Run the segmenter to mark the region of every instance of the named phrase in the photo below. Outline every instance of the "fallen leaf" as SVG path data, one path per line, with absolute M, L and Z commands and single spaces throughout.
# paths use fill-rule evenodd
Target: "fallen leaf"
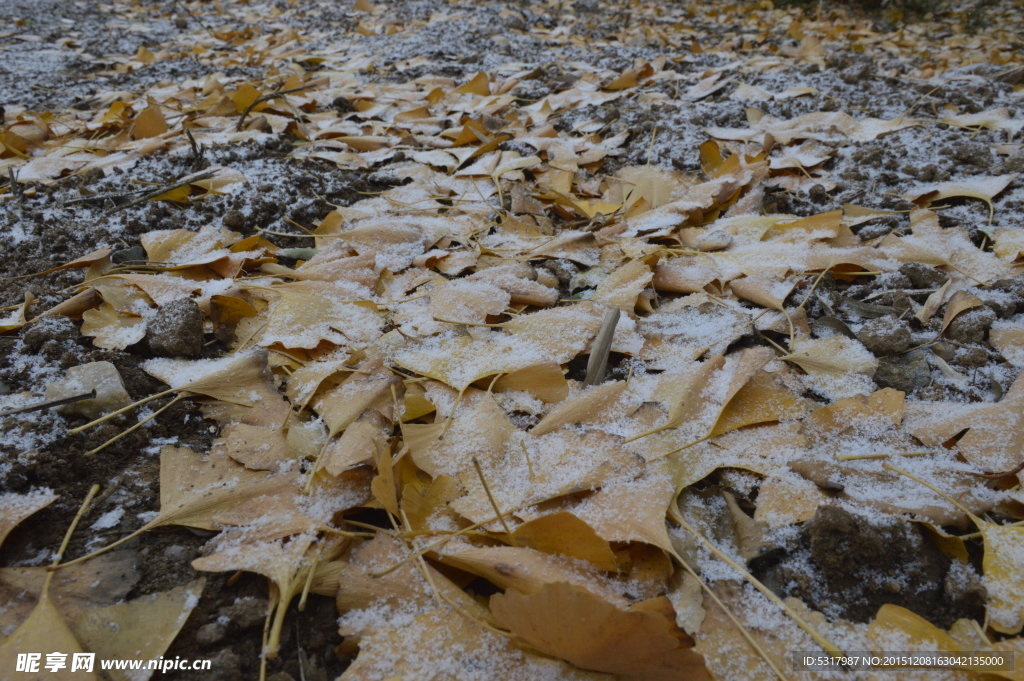
M 982 199 L 988 206 L 990 214 L 990 223 L 994 213 L 993 198 L 1004 190 L 1016 179 L 1018 173 L 1012 173 L 999 176 L 979 177 L 973 179 L 945 182 L 921 186 L 900 197 L 914 202 L 923 207 L 927 207 L 936 201 L 953 197 L 966 197 Z
M 59 497 L 48 488 L 40 488 L 33 490 L 26 494 L 19 494 L 8 492 L 0 495 L 0 546 L 12 530 L 25 519 L 53 502 Z
M 622 610 L 582 589 L 567 583 L 548 584 L 534 594 L 524 594 L 514 589 L 491 597 L 491 608 L 498 620 L 525 643 L 544 653 L 567 660 L 578 667 L 615 674 L 624 679 L 710 679 L 701 657 L 691 650 L 679 646 L 679 641 L 669 633 L 671 623 L 658 613 Z

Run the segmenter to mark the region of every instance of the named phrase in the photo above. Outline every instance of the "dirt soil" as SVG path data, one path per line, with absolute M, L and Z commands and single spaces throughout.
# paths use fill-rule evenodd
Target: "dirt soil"
M 42 311 L 67 299 L 84 277 L 79 268 L 18 280 L 109 245 L 114 263 L 145 260 L 138 237 L 153 230 L 225 226 L 247 237 L 266 230 L 297 235 L 269 237 L 281 248 L 308 247 L 295 225 L 316 225 L 335 208 L 352 206 L 400 183 L 391 168 L 407 159 L 397 154 L 368 168 L 344 168 L 326 158 L 294 158 L 297 138 L 285 131 L 254 140 L 209 144 L 202 155 L 158 152 L 102 169 L 12 187 L 0 207 L 0 307 L 17 306 L 29 291 Z M 649 36 L 622 41 L 635 17 L 626 5 L 579 0 L 574 3 L 462 3 L 421 0 L 395 3 L 378 22 L 414 30 L 356 32 L 366 22 L 347 2 L 277 1 L 273 32 L 287 26 L 308 37 L 309 50 L 340 41 L 357 45 L 372 66 L 356 74 L 360 81 L 404 83 L 431 73 L 461 82 L 511 61 L 540 74 L 510 91 L 524 105 L 575 83 L 571 61 L 617 71 L 667 55 L 670 68 L 697 74 L 735 57 L 710 48 L 728 40 L 755 42 L 748 59 L 800 45 L 792 35 L 748 35 L 701 10 L 684 26 L 666 18 L 664 30 L 687 30 L 685 46 L 663 46 Z M 793 86 L 813 88 L 812 94 L 753 102 L 734 97 L 736 83 L 686 103 L 678 80 L 648 88 L 648 95 L 567 110 L 551 120 L 559 132 L 601 128 L 607 137 L 626 133 L 629 141 L 597 171 L 608 177 L 623 167 L 649 165 L 682 172 L 701 172 L 700 148 L 709 127 L 746 128 L 749 108 L 783 119 L 835 109 L 888 121 L 910 112 L 933 118 L 948 105 L 968 114 L 1005 107 L 1011 119 L 1021 118 L 1020 71 L 981 59 L 950 65 L 943 85 L 921 71 L 922 57 L 878 50 L 869 54 L 830 46 L 819 60 L 784 62 L 780 68 L 736 79 L 774 93 Z M 260 82 L 270 76 L 255 59 L 226 69 L 201 56 L 170 58 L 116 74 L 111 67 L 147 50 L 186 45 L 198 34 L 242 23 L 259 33 L 263 20 L 240 4 L 157 2 L 133 8 L 129 26 L 120 3 L 0 0 L 0 114 L 101 108 L 115 91 L 139 92 L 160 83 L 201 79 L 213 73 Z M 195 400 L 185 399 L 95 456 L 84 454 L 136 422 L 126 414 L 79 435 L 67 432 L 87 421 L 51 410 L 0 417 L 0 492 L 22 493 L 49 487 L 60 499 L 19 525 L 3 543 L 0 567 L 46 565 L 92 483 L 103 486 L 64 556 L 72 559 L 141 527 L 159 508 L 159 449 L 169 443 L 207 452 L 220 431 Z M 981 553 L 975 545 L 965 567 L 936 548 L 931 531 L 895 516 L 883 521 L 823 505 L 816 516 L 750 563 L 751 571 L 782 596 L 795 596 L 829 616 L 868 622 L 884 602 L 902 605 L 944 628 L 963 617 L 984 621 Z M 855 336 L 882 361 L 874 383 L 906 392 L 910 401 L 990 402 L 1014 381 L 1020 369 L 988 341 L 991 324 L 1024 312 L 1024 280 L 1011 277 L 983 289 L 984 306 L 959 318 L 935 353 L 958 378 L 926 356 L 899 354 L 937 332 L 940 315 L 926 325 L 905 314 L 911 300 L 921 304 L 946 278 L 924 262 L 880 277 L 823 277 L 806 305 L 807 323 L 823 337 L 839 332 Z M 804 217 L 857 204 L 888 212 L 853 228 L 861 241 L 909 232 L 911 203 L 899 196 L 916 184 L 1024 171 L 1024 153 L 999 130 L 930 123 L 836 148 L 830 159 L 802 181 L 768 188 L 761 202 L 762 211 Z M 214 671 L 204 676 L 169 672 L 163 679 L 257 679 L 267 594 L 265 579 L 251 573 L 201 573 L 207 580 L 202 597 L 165 657 L 210 657 Z M 101 349 L 80 332 L 81 318 L 54 317 L 0 336 L 0 396 L 42 391 L 69 368 L 99 360 L 115 364 L 133 400 L 166 388 L 138 366 L 155 353 L 145 340 L 118 351 Z M 333 598 L 312 595 L 303 612 L 288 611 L 280 655 L 266 665 L 268 679 L 336 679 L 353 659 L 339 635 Z M 189 583 L 201 575 L 189 565 L 213 532 L 165 526 L 122 545 L 129 599 Z M 983 201 L 958 199 L 939 213 L 943 229 L 965 227 L 976 246 L 1001 227 L 1024 228 L 1024 187 L 1019 180 L 995 198 L 993 223 Z M 182 205 L 157 200 L 120 208 L 141 182 L 162 185 L 212 166 L 227 166 L 247 176 L 245 188 Z M 729 488 L 754 505 L 757 488 L 715 474 L 703 483 L 707 489 Z M 580 294 L 570 283 L 578 267 L 551 263 L 564 297 Z M 218 358 L 228 348 L 206 333 L 197 357 Z M 626 355 L 612 353 L 609 377 L 625 377 L 634 365 Z M 874 13 L 862 19 L 885 36 L 900 26 Z M 739 341 L 753 347 L 786 337 L 768 329 Z M 1012 0 L 984 3 L 995 19 L 1014 9 Z M 566 43 L 548 37 L 561 24 L 583 39 Z M 818 6 L 793 5 L 783 10 L 813 18 Z M 169 396 L 148 405 L 146 415 L 170 403 Z M 569 377 L 581 378 L 587 367 L 570 365 Z M 537 422 L 521 412 L 521 429 Z

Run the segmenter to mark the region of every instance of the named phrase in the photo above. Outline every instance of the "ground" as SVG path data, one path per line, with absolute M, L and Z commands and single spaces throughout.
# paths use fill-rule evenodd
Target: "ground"
M 0 0 L 0 278 L 0 413 L 43 401 L 74 367 L 110 361 L 132 401 L 167 390 L 174 362 L 260 356 L 268 395 L 258 408 L 225 388 L 169 394 L 87 430 L 75 406 L 0 415 L 0 509 L 15 527 L 2 542 L 0 588 L 15 607 L 0 611 L 0 636 L 12 637 L 39 597 L 18 580 L 50 563 L 92 485 L 101 485 L 62 555 L 65 563 L 131 534 L 167 511 L 168 451 L 220 455 L 243 476 L 308 476 L 338 492 L 334 501 L 298 502 L 305 525 L 249 541 L 300 551 L 308 596 L 301 613 L 292 601 L 265 656 L 269 567 L 224 558 L 255 521 L 234 506 L 212 520 L 165 523 L 78 567 L 118 573 L 64 615 L 80 637 L 75 613 L 206 581 L 163 656 L 213 659 L 212 672 L 169 672 L 168 679 L 490 678 L 578 678 L 579 668 L 634 679 L 636 672 L 523 635 L 511 613 L 518 593 L 561 603 L 552 585 L 572 581 L 620 609 L 647 612 L 716 678 L 773 678 L 709 596 L 731 605 L 765 648 L 815 645 L 770 599 L 784 598 L 848 651 L 880 644 L 887 605 L 906 609 L 944 631 L 985 630 L 972 644 L 1013 650 L 1024 609 L 1004 576 L 1021 564 L 995 537 L 1024 516 L 1015 468 L 1024 458 L 1015 414 L 1024 351 L 1024 279 L 1017 276 L 1024 224 L 1023 6 L 1016 0 L 955 5 L 782 3 L 440 2 L 113 3 Z M 460 551 L 529 551 L 559 561 L 519 579 L 504 559 L 441 548 L 393 573 L 416 585 L 352 595 L 350 585 L 399 560 L 424 537 L 467 528 L 484 525 Z M 574 515 L 600 547 L 586 554 L 512 537 L 557 512 Z M 657 507 L 655 538 L 593 510 L 637 489 Z M 605 373 L 593 377 L 604 307 L 621 310 Z M 423 647 L 469 641 L 474 653 L 450 668 L 408 642 L 423 634 Z M 385 386 L 346 420 L 336 414 L 356 379 Z M 514 325 L 546 311 L 572 310 L 540 324 L 551 337 L 527 348 Z M 435 623 L 437 612 L 487 623 L 469 635 Z M 518 352 L 516 362 L 490 366 L 461 347 Z M 955 496 L 959 509 L 886 462 Z M 707 598 L 683 574 L 684 561 L 705 579 Z M 153 420 L 94 453 L 94 449 L 166 406 Z M 274 288 L 286 282 L 297 297 L 290 312 Z M 494 521 L 492 504 L 504 509 L 515 532 Z M 516 374 L 554 364 L 559 377 Z M 309 452 L 293 442 L 308 429 L 316 445 Z M 519 635 L 513 648 L 485 628 Z M 496 500 L 472 491 L 489 478 Z M 747 577 L 724 564 L 723 555 L 744 564 Z M 77 294 L 83 303 L 43 316 Z M 539 382 L 563 385 L 551 399 Z

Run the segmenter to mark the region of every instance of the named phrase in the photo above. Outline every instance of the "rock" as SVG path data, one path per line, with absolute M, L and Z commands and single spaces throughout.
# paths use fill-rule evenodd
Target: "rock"
M 1018 306 L 1024 306 L 1024 278 L 1019 276 L 1011 279 L 1001 279 L 993 282 L 992 289 L 1012 294 L 1014 302 Z
M 183 546 L 177 545 L 172 545 L 164 550 L 164 556 L 171 560 L 183 562 L 189 560 L 193 557 L 193 553 Z
M 148 260 L 148 256 L 144 248 L 140 244 L 130 248 L 117 251 L 111 254 L 111 262 L 117 264 L 127 262 L 142 262 Z
M 231 620 L 232 625 L 245 629 L 264 625 L 268 604 L 265 599 L 251 598 L 245 598 L 237 601 L 231 605 L 220 609 L 219 615 Z
M 879 289 L 884 289 L 893 290 L 914 288 L 914 285 L 910 278 L 900 272 L 888 272 L 880 275 L 874 280 L 875 287 Z
M 75 341 L 79 336 L 78 327 L 67 317 L 56 315 L 41 318 L 26 329 L 23 334 L 22 340 L 27 347 L 34 351 L 38 351 L 47 342 L 54 341 L 64 350 L 63 345 L 65 341 Z
M 952 360 L 947 360 L 954 364 L 961 367 L 970 368 L 975 368 L 985 366 L 988 362 L 989 354 L 984 348 L 978 347 L 965 347 L 957 349 Z
M 913 312 L 914 308 L 910 296 L 903 290 L 894 292 L 892 299 L 892 307 L 898 312 L 900 316 L 908 316 Z
M 540 266 L 548 270 L 554 274 L 562 284 L 568 286 L 573 277 L 577 274 L 578 270 L 577 266 L 569 260 L 563 259 L 550 259 L 543 262 Z
M 48 361 L 56 361 L 64 354 L 64 344 L 56 340 L 47 340 L 39 349 L 39 354 L 46 358 Z
M 245 223 L 245 217 L 239 210 L 229 210 L 222 219 L 222 224 L 229 229 L 241 229 Z
M 924 354 L 918 351 L 904 355 L 896 355 L 881 358 L 874 376 L 875 382 L 882 388 L 891 388 L 908 393 L 915 389 L 927 386 L 931 381 L 930 369 Z
M 810 200 L 817 204 L 825 204 L 831 202 L 831 197 L 826 190 L 821 184 L 815 184 L 810 189 L 808 193 Z
M 212 622 L 200 627 L 197 631 L 195 637 L 197 644 L 206 647 L 214 645 L 222 641 L 225 637 L 227 633 L 226 628 L 218 622 Z
M 847 511 L 835 505 L 822 505 L 804 528 L 811 556 L 828 588 L 845 608 L 844 617 L 860 622 L 873 620 L 881 604 L 891 603 L 903 606 L 921 614 L 930 614 L 943 593 L 943 583 L 950 561 L 922 534 L 921 530 L 905 520 L 893 518 L 879 522 Z M 892 578 L 901 577 L 914 588 L 896 589 Z
M 1011 173 L 1014 172 L 1024 172 L 1024 153 L 1019 153 L 1012 156 L 1002 163 L 1004 168 L 1003 172 Z
M 51 383 L 46 387 L 45 396 L 47 400 L 55 400 L 82 394 L 96 388 L 97 394 L 95 398 L 80 401 L 58 407 L 58 411 L 63 414 L 83 417 L 91 420 L 113 411 L 129 405 L 132 401 L 125 389 L 122 379 L 116 367 L 109 362 L 101 361 L 68 368 L 65 378 Z
M 203 345 L 203 330 L 204 314 L 192 299 L 182 298 L 165 305 L 154 317 L 148 326 L 147 335 L 150 350 L 157 355 L 172 357 L 184 356 L 195 357 L 201 353 Z
M 235 653 L 228 648 L 224 648 L 211 658 L 211 671 L 204 672 L 203 681 L 241 681 L 242 677 L 242 661 L 239 655 Z
M 909 326 L 906 322 L 890 316 L 870 320 L 865 323 L 858 332 L 857 337 L 869 350 L 878 356 L 898 355 L 911 347 L 912 343 L 912 336 Z
M 940 357 L 947 362 L 952 361 L 955 355 L 957 350 L 956 346 L 943 342 L 939 342 L 932 345 L 930 348 L 934 354 Z
M 957 561 L 952 561 L 950 567 L 943 584 L 946 597 L 954 606 L 965 609 L 969 608 L 982 609 L 987 598 L 987 591 L 980 577 L 970 565 L 966 565 Z
M 954 146 L 953 153 L 953 158 L 962 165 L 964 164 L 985 167 L 991 166 L 993 162 L 992 155 L 988 145 L 983 144 L 976 142 L 964 142 Z
M 281 671 L 268 677 L 266 681 L 295 681 L 294 677 L 293 677 L 285 671 Z
M 916 288 L 923 289 L 938 288 L 942 286 L 948 278 L 948 275 L 930 266 L 920 263 L 912 262 L 902 264 L 899 271 L 910 279 L 913 284 Z
M 966 311 L 956 317 L 948 326 L 945 333 L 946 337 L 954 341 L 965 344 L 983 343 L 988 330 L 997 318 L 996 312 L 987 306 L 981 306 Z
M 1018 307 L 1022 302 L 1019 291 L 997 289 L 994 284 L 991 288 L 978 291 L 978 296 L 986 306 L 990 307 L 997 315 L 1000 318 L 1006 319 L 1014 316 Z

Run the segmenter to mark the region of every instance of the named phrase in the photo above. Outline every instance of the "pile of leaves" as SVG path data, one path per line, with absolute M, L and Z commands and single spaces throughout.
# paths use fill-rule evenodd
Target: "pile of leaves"
M 1020 194 L 1020 106 L 925 108 L 935 90 L 983 80 L 963 70 L 939 76 L 979 54 L 1001 83 L 1000 102 L 1020 101 L 1020 59 L 1005 26 L 948 40 L 923 26 L 876 34 L 869 20 L 840 13 L 812 17 L 762 4 L 702 9 L 636 3 L 611 26 L 559 6 L 551 23 L 506 7 L 496 14 L 533 40 L 575 50 L 643 44 L 648 50 L 619 69 L 580 59 L 551 68 L 504 58 L 448 76 L 426 55 L 396 58 L 383 75 L 371 41 L 450 25 L 451 15 L 407 16 L 360 0 L 344 16 L 345 38 L 294 28 L 317 8 L 270 8 L 277 30 L 260 30 L 254 4 L 191 14 L 195 43 L 145 47 L 104 63 L 105 76 L 143 74 L 163 61 L 195 57 L 217 73 L 99 94 L 80 106 L 44 112 L 9 107 L 0 136 L 0 163 L 11 179 L 1 196 L 17 244 L 24 215 L 70 179 L 109 174 L 167 158 L 186 171 L 130 192 L 67 191 L 60 206 L 86 205 L 98 223 L 162 203 L 185 215 L 252 186 L 245 172 L 207 157 L 259 143 L 297 164 L 324 164 L 384 179 L 373 193 L 330 206 L 308 224 L 285 218 L 272 228 L 251 223 L 245 208 L 189 227 L 143 230 L 136 243 L 95 237 L 92 250 L 40 275 L 78 278 L 64 294 L 31 292 L 7 308 L 0 331 L 21 337 L 69 323 L 106 356 L 136 355 L 138 368 L 165 386 L 135 403 L 100 361 L 47 377 L 47 398 L 79 397 L 53 416 L 71 439 L 138 410 L 138 429 L 183 399 L 197 404 L 215 436 L 209 448 L 168 441 L 159 447 L 159 508 L 135 530 L 40 567 L 0 567 L 0 587 L 18 598 L 1 616 L 0 669 L 19 652 L 92 651 L 109 658 L 162 656 L 196 605 L 203 581 L 123 602 L 135 582 L 121 546 L 155 529 L 182 525 L 209 536 L 194 571 L 261 574 L 269 588 L 259 670 L 281 654 L 287 612 L 315 594 L 335 600 L 346 679 L 551 678 L 813 678 L 792 668 L 793 651 L 1014 651 L 1023 653 L 1024 501 L 1020 487 L 1024 348 L 1023 230 L 999 212 Z M 782 211 L 779 199 L 842 192 L 830 169 L 852 149 L 919 129 L 935 136 L 983 133 L 1000 162 L 966 176 L 922 179 L 882 206 L 870 192 L 831 210 Z M 823 97 L 810 84 L 767 89 L 772 74 L 819 71 L 839 44 L 924 85 L 916 103 L 895 116 L 857 116 L 839 107 L 778 116 L 753 107 Z M 743 124 L 706 126 L 691 150 L 698 164 L 653 162 L 659 129 L 615 129 L 614 108 L 697 106 L 702 102 L 747 102 Z M 57 498 L 43 484 L 0 497 L 0 538 Z M 25 391 L 0 397 L 15 430 L 41 396 Z M 80 456 L 102 459 L 126 433 L 115 429 Z M 948 205 L 971 214 L 971 224 L 942 222 Z M 50 445 L 36 435 L 11 461 Z M 133 638 L 103 636 L 103 627 L 133 630 Z M 265 70 L 257 81 L 238 69 L 257 64 Z

